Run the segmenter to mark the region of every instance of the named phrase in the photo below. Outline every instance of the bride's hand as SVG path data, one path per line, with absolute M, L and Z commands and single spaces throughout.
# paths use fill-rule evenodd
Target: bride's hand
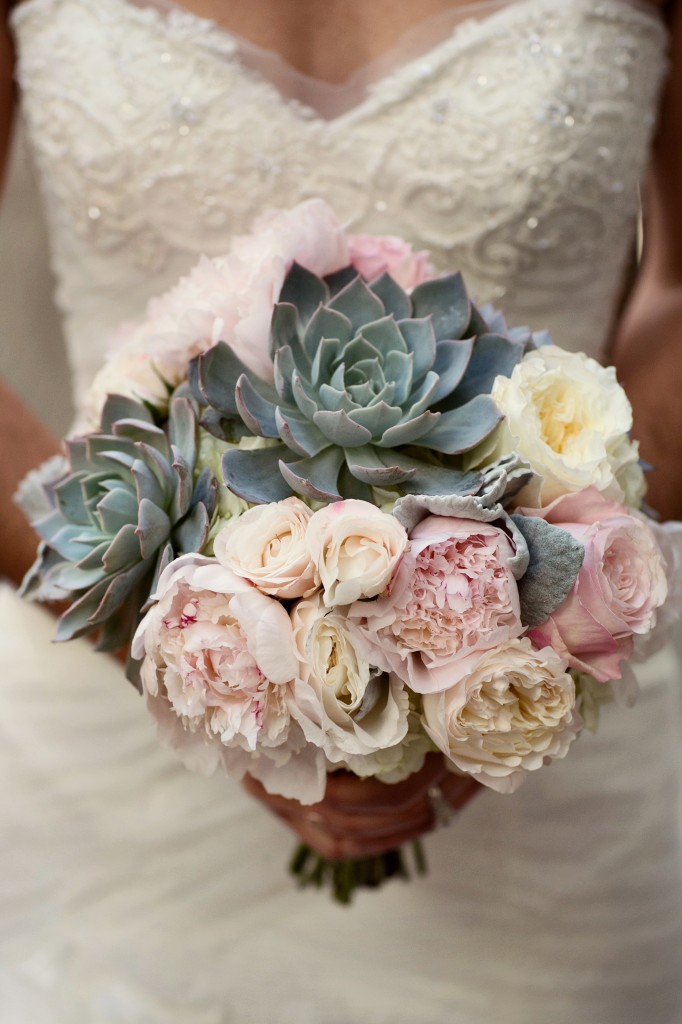
M 243 784 L 249 793 L 263 802 L 295 831 L 301 839 L 317 853 L 329 860 L 350 859 L 375 855 L 417 839 L 437 825 L 432 790 L 440 791 L 454 813 L 464 806 L 482 787 L 473 778 L 454 775 L 446 769 L 441 754 L 428 754 L 422 770 L 401 783 L 387 784 L 371 778 L 362 780 L 345 771 L 328 775 L 326 792 L 322 802 L 304 807 L 295 801 L 267 794 L 261 784 L 247 775 Z

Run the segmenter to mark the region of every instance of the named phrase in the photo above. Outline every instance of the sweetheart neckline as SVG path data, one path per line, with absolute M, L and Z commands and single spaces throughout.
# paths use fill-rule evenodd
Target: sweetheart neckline
M 535 6 L 547 5 L 547 0 L 473 0 L 455 9 L 464 12 L 488 9 L 493 11 L 481 18 L 465 14 L 454 25 L 445 37 L 413 58 L 391 68 L 375 80 L 369 81 L 361 98 L 335 116 L 327 117 L 312 103 L 285 94 L 268 76 L 242 59 L 241 48 L 259 52 L 278 64 L 288 73 L 318 91 L 327 92 L 348 89 L 373 65 L 390 61 L 390 54 L 399 51 L 401 43 L 353 73 L 345 82 L 338 85 L 308 75 L 292 66 L 280 53 L 262 48 L 237 34 L 216 20 L 193 12 L 176 0 L 108 0 L 123 12 L 144 20 L 152 20 L 169 33 L 179 24 L 191 24 L 204 30 L 207 44 L 215 43 L 215 50 L 239 60 L 244 71 L 252 81 L 269 90 L 282 105 L 291 109 L 303 119 L 331 129 L 363 117 L 382 105 L 383 98 L 391 94 L 401 79 L 411 83 L 428 73 L 468 43 L 474 42 L 487 30 L 493 30 L 508 19 L 523 16 Z M 559 0 L 564 7 L 585 7 L 588 12 L 603 13 L 608 8 L 614 10 L 622 8 L 659 26 L 664 36 L 669 35 L 660 10 L 647 0 L 600 0 L 595 4 L 590 0 Z M 22 0 L 10 11 L 10 23 L 15 27 L 41 9 L 52 10 L 61 0 Z M 95 9 L 100 9 L 104 0 L 81 0 Z M 450 12 L 433 16 L 433 20 L 441 19 Z

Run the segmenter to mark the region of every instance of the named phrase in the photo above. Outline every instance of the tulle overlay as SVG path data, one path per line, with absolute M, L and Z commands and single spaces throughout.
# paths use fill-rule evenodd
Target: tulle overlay
M 3 823 L 1 1021 L 37 1024 L 96 1024 L 117 1021 L 252 1024 L 341 1024 L 488 1023 L 501 1012 L 510 1024 L 544 1020 L 548 1005 L 559 1024 L 580 1020 L 677 1022 L 682 1008 L 677 980 L 682 929 L 682 856 L 678 818 L 682 741 L 680 698 L 668 683 L 677 680 L 676 664 L 669 650 L 647 664 L 637 711 L 609 707 L 598 736 L 583 734 L 568 759 L 532 776 L 513 798 L 486 791 L 463 812 L 452 827 L 428 839 L 430 879 L 361 896 L 349 912 L 293 888 L 282 867 L 292 843 L 289 832 L 222 774 L 207 779 L 190 774 L 156 743 L 138 695 L 120 679 L 120 668 L 82 643 L 50 647 L 52 621 L 44 611 L 21 604 L 7 586 L 0 591 L 4 682 L 0 689 L 0 812 Z

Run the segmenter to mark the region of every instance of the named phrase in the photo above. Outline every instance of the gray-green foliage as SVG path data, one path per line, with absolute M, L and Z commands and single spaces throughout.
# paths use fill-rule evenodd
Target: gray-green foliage
M 532 515 L 514 515 L 510 518 L 523 535 L 529 550 L 529 565 L 519 585 L 519 592 L 522 623 L 531 628 L 542 625 L 565 600 L 573 588 L 583 563 L 585 552 L 583 544 L 566 531 Z
M 489 394 L 495 375 L 509 375 L 526 350 L 526 343 L 493 332 L 469 299 L 459 274 L 425 282 L 408 295 L 386 274 L 369 284 L 350 268 L 323 280 L 295 265 L 288 275 L 273 315 L 271 338 L 274 385 L 255 377 L 224 343 L 197 358 L 191 373 L 194 395 L 207 409 L 202 423 L 215 434 L 233 439 L 242 430 L 280 442 L 262 451 L 229 451 L 222 460 L 227 485 L 246 500 L 258 503 L 279 500 L 295 492 L 309 499 L 327 501 L 345 497 L 371 498 L 370 487 L 396 487 L 402 493 L 447 494 L 475 493 L 481 484 L 480 474 L 462 471 L 460 456 L 486 438 L 501 420 Z
M 215 502 L 216 481 L 209 469 L 196 476 L 197 415 L 193 401 L 186 397 L 171 398 L 166 430 L 157 425 L 149 409 L 132 399 L 112 395 L 105 404 L 100 432 L 67 441 L 68 469 L 46 487 L 52 510 L 33 525 L 42 539 L 38 559 L 23 583 L 24 594 L 40 599 L 68 599 L 73 602 L 58 622 L 56 640 L 66 640 L 99 630 L 98 649 L 115 651 L 129 643 L 144 606 L 163 568 L 180 553 L 200 550 L 206 539 Z

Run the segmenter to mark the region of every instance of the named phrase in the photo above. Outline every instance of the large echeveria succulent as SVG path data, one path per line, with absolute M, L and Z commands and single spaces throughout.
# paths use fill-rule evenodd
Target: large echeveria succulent
M 148 408 L 133 399 L 111 395 L 105 404 L 100 432 L 67 441 L 68 469 L 45 487 L 53 510 L 33 524 L 42 539 L 38 559 L 22 584 L 25 595 L 41 599 L 67 599 L 73 602 L 58 622 L 56 640 L 66 640 L 99 630 L 98 647 L 103 650 L 117 650 L 129 643 L 142 610 L 163 568 L 179 553 L 201 550 L 208 534 L 218 484 L 209 469 L 195 477 L 197 420 L 193 401 L 185 397 L 174 397 L 170 403 L 168 423 L 165 431 L 156 425 Z
M 219 344 L 193 362 L 191 374 L 195 397 L 208 408 L 203 422 L 209 430 L 231 438 L 244 429 L 275 441 L 274 447 L 259 451 L 229 451 L 222 460 L 227 487 L 255 504 L 279 500 L 295 492 L 309 499 L 327 501 L 345 497 L 370 498 L 370 486 L 395 487 L 402 493 L 454 494 L 476 492 L 481 476 L 461 470 L 461 456 L 490 435 L 501 418 L 488 393 L 497 374 L 509 375 L 525 351 L 525 344 L 493 332 L 470 302 L 460 274 L 427 281 L 408 295 L 386 274 L 368 284 L 352 267 L 322 280 L 295 264 L 286 280 L 272 319 L 271 350 L 274 367 L 274 387 L 258 378 L 244 366 L 227 345 Z

